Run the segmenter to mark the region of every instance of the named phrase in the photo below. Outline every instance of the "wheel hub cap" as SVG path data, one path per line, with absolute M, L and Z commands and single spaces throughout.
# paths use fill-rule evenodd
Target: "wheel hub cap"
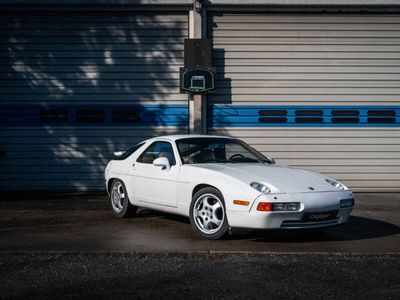
M 111 193 L 111 198 L 112 206 L 115 212 L 120 213 L 123 209 L 125 197 L 125 191 L 123 185 L 119 182 L 118 182 L 113 185 Z
M 224 210 L 223 204 L 219 198 L 212 194 L 205 194 L 198 198 L 193 208 L 193 214 L 196 227 L 201 231 L 206 234 L 212 234 L 218 231 L 222 227 L 225 215 Z

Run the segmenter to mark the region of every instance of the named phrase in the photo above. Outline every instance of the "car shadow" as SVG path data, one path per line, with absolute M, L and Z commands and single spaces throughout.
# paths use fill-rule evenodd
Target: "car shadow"
M 350 216 L 349 221 L 343 225 L 322 230 L 295 231 L 263 230 L 243 230 L 233 229 L 234 234 L 226 237 L 229 240 L 249 240 L 253 242 L 269 242 L 292 243 L 302 243 L 328 241 L 346 241 L 370 239 L 394 235 L 400 233 L 400 227 L 394 224 L 375 219 L 357 216 Z M 155 211 L 147 209 L 140 209 L 136 215 L 137 218 L 152 218 L 157 217 L 186 224 L 190 224 L 189 218 L 182 216 Z
M 329 241 L 349 241 L 369 239 L 394 235 L 400 233 L 400 227 L 394 224 L 379 220 L 357 216 L 350 216 L 349 221 L 343 225 L 322 230 L 298 231 L 258 231 L 236 232 L 236 234 L 229 237 L 230 240 L 250 240 L 253 242 L 268 242 L 291 243 L 303 243 Z
M 142 208 L 141 207 L 135 215 L 135 218 L 155 218 L 153 217 L 161 218 L 178 222 L 186 224 L 190 224 L 190 222 L 189 218 L 184 216 L 172 214 L 170 214 L 162 212 L 149 209 Z

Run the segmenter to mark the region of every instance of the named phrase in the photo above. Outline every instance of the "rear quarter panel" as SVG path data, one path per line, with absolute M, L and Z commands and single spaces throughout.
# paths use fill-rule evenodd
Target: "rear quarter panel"
M 115 178 L 119 179 L 123 181 L 127 190 L 129 199 L 132 204 L 137 204 L 134 193 L 133 186 L 130 181 L 130 173 L 136 160 L 140 155 L 147 147 L 150 144 L 147 142 L 135 152 L 124 160 L 111 160 L 108 164 L 105 170 L 105 180 L 108 185 L 109 180 Z

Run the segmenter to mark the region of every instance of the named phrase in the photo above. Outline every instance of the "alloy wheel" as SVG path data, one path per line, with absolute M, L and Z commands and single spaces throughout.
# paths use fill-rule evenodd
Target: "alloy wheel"
M 221 200 L 216 196 L 212 194 L 204 194 L 197 199 L 193 207 L 193 215 L 196 227 L 202 232 L 206 234 L 212 234 L 216 232 L 223 226 L 224 218 L 225 218 L 224 207 Z

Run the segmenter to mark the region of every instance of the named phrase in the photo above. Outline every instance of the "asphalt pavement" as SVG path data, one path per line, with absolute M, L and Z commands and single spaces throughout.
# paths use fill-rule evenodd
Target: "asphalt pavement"
M 30 194 L 11 195 L 1 194 L 0 199 L 0 299 L 188 299 L 400 299 L 400 194 L 356 194 L 356 205 L 348 224 L 320 232 L 240 232 L 224 240 L 212 241 L 201 239 L 193 233 L 187 218 L 141 209 L 135 218 L 127 219 L 115 219 L 109 209 L 107 197 L 103 195 L 57 194 L 51 195 L 34 193 Z
M 320 232 L 293 233 L 271 232 L 240 232 L 224 240 L 210 241 L 199 238 L 192 231 L 188 218 L 141 209 L 135 218 L 119 219 L 113 217 L 108 205 L 107 197 L 101 194 L 92 196 L 71 196 L 67 199 L 54 197 L 44 201 L 20 198 L 18 201 L 6 200 L 1 201 L 0 228 L 0 251 L 74 251 L 117 252 L 126 251 L 139 253 L 160 252 L 206 252 L 263 253 L 317 253 L 400 254 L 400 194 L 355 194 L 356 206 L 347 224 Z
M 227 254 L 212 255 L 206 254 L 167 254 L 155 256 L 150 254 L 131 254 L 55 253 L 40 253 L 28 254 L 10 254 L 6 257 L 0 256 L 0 299 L 247 299 L 399 299 L 400 283 L 399 256 L 365 256 L 309 255 Z

